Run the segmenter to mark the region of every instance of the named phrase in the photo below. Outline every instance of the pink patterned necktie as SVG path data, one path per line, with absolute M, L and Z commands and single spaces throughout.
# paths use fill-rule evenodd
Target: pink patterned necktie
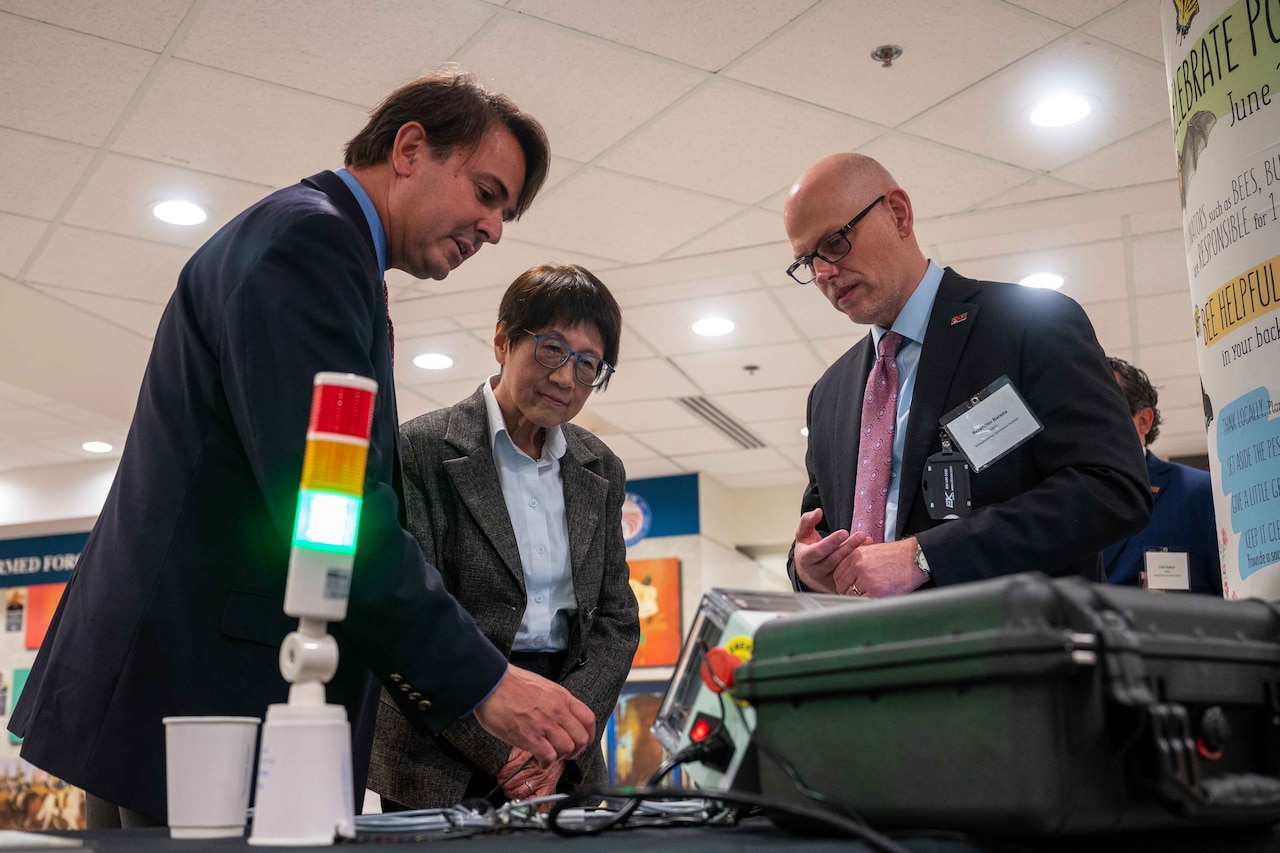
M 901 334 L 890 331 L 882 335 L 878 348 L 879 355 L 868 376 L 862 411 L 855 498 L 851 530 L 867 532 L 877 544 L 885 540 L 885 514 L 890 484 L 898 392 L 898 373 L 896 356 L 905 340 Z

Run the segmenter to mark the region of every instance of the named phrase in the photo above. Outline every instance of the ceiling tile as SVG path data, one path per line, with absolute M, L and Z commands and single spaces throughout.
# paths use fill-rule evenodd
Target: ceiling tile
M 878 160 L 891 174 L 912 200 L 912 208 L 916 215 L 933 217 L 965 210 L 1026 182 L 1029 176 L 1025 171 L 975 157 L 960 151 L 903 135 L 884 136 L 861 148 L 861 152 Z
M 1109 189 L 1168 180 L 1177 178 L 1176 155 L 1173 149 L 1173 134 L 1167 119 L 1128 138 L 1115 143 L 1055 171 L 1055 177 L 1093 189 Z
M 1196 407 L 1201 405 L 1200 385 L 1198 376 L 1184 376 L 1161 381 L 1153 381 L 1158 393 L 1158 407 L 1171 409 L 1178 408 Z
M 21 408 L 15 409 L 0 410 L 0 439 L 18 440 L 54 437 L 82 431 L 81 425 L 36 408 Z
M 242 182 L 148 160 L 113 154 L 104 158 L 79 194 L 64 220 L 67 224 L 191 248 L 198 247 L 245 208 L 271 192 L 271 187 Z M 209 217 L 205 222 L 195 226 L 172 225 L 157 219 L 151 211 L 157 202 L 171 199 L 188 200 L 204 208 Z
M 413 0 L 384 0 L 355 4 L 342 0 L 274 0 L 268 4 L 249 0 L 222 0 L 206 4 L 174 55 L 178 58 L 372 108 L 396 87 L 440 66 L 491 18 L 496 9 L 456 0 L 433 0 L 429 5 Z
M 1117 301 L 1097 302 L 1087 305 L 1086 312 L 1094 329 L 1095 336 L 1102 347 L 1107 354 L 1122 357 L 1121 350 L 1128 350 L 1134 343 L 1128 301 Z
M 745 247 L 780 243 L 786 239 L 780 214 L 769 210 L 748 209 L 668 253 L 674 257 L 681 257 L 725 251 Z
M 873 4 L 851 0 L 835 0 L 825 4 L 726 72 L 729 76 L 887 126 L 893 127 L 972 85 L 1065 32 L 1061 25 L 1028 15 L 992 0 L 902 0 Z M 872 51 L 884 43 L 902 46 L 904 54 L 887 69 L 871 58 Z
M 608 445 L 610 449 L 622 459 L 625 465 L 629 468 L 634 461 L 659 458 L 659 454 L 643 443 L 628 435 L 620 434 L 601 435 L 597 436 Z
M 972 278 L 995 281 L 1016 282 L 1033 273 L 1054 271 L 1066 279 L 1061 292 L 1082 303 L 1121 299 L 1127 297 L 1123 243 L 1119 240 L 1107 240 L 1089 243 L 1045 248 L 1029 252 L 965 260 L 961 273 Z
M 1143 346 L 1176 342 L 1191 347 L 1190 340 L 1194 332 L 1195 323 L 1189 290 L 1181 292 L 1137 299 L 1137 309 L 1139 341 Z
M 710 71 L 717 71 L 778 29 L 813 4 L 813 0 L 702 0 L 694 4 L 678 0 L 647 0 L 643 3 L 619 2 L 600 2 L 596 0 L 516 0 L 509 8 L 642 50 Z
M 741 347 L 746 342 L 756 345 L 796 341 L 800 337 L 795 327 L 784 319 L 780 322 L 778 302 L 767 292 L 757 290 L 746 293 L 725 294 L 668 303 L 627 308 L 627 322 L 656 350 L 668 356 L 687 353 L 723 350 Z M 732 332 L 723 336 L 709 337 L 696 334 L 691 327 L 695 321 L 711 317 L 727 318 L 736 325 Z
M 164 304 L 174 290 L 178 276 L 191 254 L 189 249 L 78 228 L 64 226 L 57 229 L 28 274 L 30 282 Z
M 1182 376 L 1199 376 L 1198 347 L 1193 338 L 1183 341 L 1142 347 L 1139 362 L 1153 377 L 1158 376 L 1164 378 Z
M 803 404 L 787 410 L 774 411 L 774 416 L 787 414 L 791 416 L 783 420 L 770 420 L 750 423 L 750 429 L 758 436 L 775 447 L 782 448 L 799 443 L 801 448 L 801 457 L 802 461 L 806 438 L 799 431 L 805 427 L 805 408 Z
M 39 407 L 42 411 L 84 427 L 89 427 L 109 432 L 119 432 L 118 443 L 123 444 L 124 434 L 130 423 L 101 414 L 70 403 L 55 403 Z
M 93 146 L 103 142 L 157 58 L 152 53 L 0 12 L 0 77 L 4 82 L 3 123 L 9 127 Z
M 664 455 L 669 456 L 726 451 L 738 449 L 739 445 L 719 431 L 708 426 L 701 426 L 653 431 L 633 432 L 634 437 Z
M 641 263 L 653 260 L 688 239 L 689 235 L 701 233 L 737 212 L 741 207 L 734 203 L 681 189 L 594 168 L 583 170 L 538 202 L 538 217 L 525 219 L 510 226 L 509 233 L 521 241 L 581 249 L 630 263 Z
M 869 333 L 870 327 L 860 326 L 855 326 L 851 324 L 850 329 L 854 333 L 847 337 L 824 338 L 812 342 L 825 364 L 829 366 L 861 340 Z
M 1189 296 L 1190 288 L 1184 241 L 1180 231 L 1166 231 L 1132 238 L 1136 292 L 1140 297 L 1166 293 L 1183 293 Z
M 68 453 L 56 451 L 40 446 L 35 440 L 0 444 L 0 470 L 7 470 L 63 464 L 75 461 L 75 457 Z
M 396 377 L 398 383 L 427 395 L 432 394 L 431 385 L 458 381 L 463 377 L 476 377 L 476 384 L 484 377 L 499 371 L 492 346 L 486 346 L 467 333 L 459 331 L 445 334 L 412 338 L 406 338 L 398 334 L 396 342 Z M 451 357 L 455 363 L 445 370 L 427 370 L 413 365 L 414 358 L 425 353 L 439 353 Z
M 716 480 L 731 489 L 743 489 L 788 486 L 795 486 L 797 520 L 799 516 L 799 506 L 803 488 L 807 481 L 804 473 L 793 469 L 789 471 L 764 472 L 748 474 L 730 474 L 717 476 Z
M 613 402 L 610 391 L 606 390 L 603 394 L 593 399 L 591 406 L 593 411 L 614 425 L 617 429 L 635 432 L 649 430 L 686 428 L 697 426 L 703 422 L 681 405 L 669 399 L 649 400 L 642 402 Z
M 0 0 L 0 9 L 72 30 L 158 53 L 163 50 L 192 5 L 192 0 L 131 0 L 127 4 L 108 0 Z
M 603 167 L 684 187 L 745 203 L 754 203 L 789 186 L 803 170 L 822 157 L 863 144 L 879 133 L 878 129 L 846 116 L 732 83 L 711 80 L 602 157 L 598 163 Z
M 856 324 L 846 315 L 833 306 L 815 285 L 798 285 L 791 281 L 789 286 L 780 287 L 782 307 L 794 324 L 801 329 L 810 340 L 831 337 L 837 337 L 848 340 L 850 346 L 864 335 L 868 327 Z M 779 259 L 783 268 L 790 262 L 789 254 Z
M 406 323 L 396 320 L 394 302 L 391 313 L 397 341 L 411 341 L 416 338 L 438 336 L 459 331 L 459 325 L 449 319 L 441 318 L 430 318 L 411 323 Z
M 655 400 L 696 395 L 700 393 L 698 388 L 694 385 L 665 358 L 650 358 L 628 362 L 610 381 L 607 393 L 609 402 L 630 402 L 638 400 Z
M 173 59 L 167 64 L 114 143 L 113 151 L 192 168 L 239 180 L 273 187 L 286 186 L 320 170 L 341 166 L 343 145 L 366 123 L 364 109 L 326 98 Z
M 1098 217 L 1082 222 L 1060 223 L 1044 228 L 1025 228 L 1025 224 L 1012 222 L 999 232 L 970 239 L 944 242 L 937 246 L 943 253 L 949 265 L 955 265 L 963 271 L 968 259 L 992 257 L 1002 255 L 1025 255 L 1072 245 L 1091 244 L 1120 238 L 1123 233 L 1121 220 L 1110 217 Z M 1010 211 L 1011 221 L 1018 218 Z
M 638 306 L 679 301 L 692 298 L 702 299 L 757 289 L 760 285 L 760 280 L 751 274 L 718 276 L 714 278 L 680 282 L 649 287 L 627 289 L 614 294 L 624 310 L 625 318 L 630 318 L 630 308 Z
M 5 235 L 0 241 L 0 275 L 15 277 L 48 227 L 49 223 L 29 218 L 0 213 L 0 234 Z
M 0 401 L 20 406 L 39 406 L 54 403 L 52 399 L 19 386 L 0 382 Z
M 0 127 L 0 210 L 37 219 L 52 220 L 93 158 L 93 149 L 62 141 Z M 0 120 L 7 120 L 7 114 L 0 107 Z
M 36 285 L 35 290 L 81 309 L 118 327 L 129 330 L 148 340 L 153 338 L 165 308 L 165 302 L 153 303 L 137 299 L 119 298 L 110 295 Z
M 801 427 L 804 421 L 810 385 L 761 391 L 747 391 L 732 393 L 718 393 L 710 398 L 718 406 L 753 428 L 756 423 L 772 421 L 783 415 L 799 417 Z
M 769 390 L 792 386 L 810 386 L 821 374 L 823 367 L 804 343 L 791 343 L 673 356 L 672 360 L 708 394 L 721 394 L 746 391 Z M 748 371 L 745 367 L 755 365 L 756 370 Z
M 119 459 L 123 453 L 126 435 L 124 430 L 109 431 L 100 429 L 87 429 L 82 427 L 75 431 L 53 437 L 43 438 L 36 441 L 37 446 L 62 454 L 81 461 L 87 461 L 99 459 Z M 106 452 L 92 452 L 84 449 L 83 444 L 90 441 L 105 442 L 111 445 L 112 449 Z
M 1073 0 L 1066 2 L 1059 0 L 1006 0 L 1011 4 L 1074 27 L 1079 26 L 1094 19 L 1123 2 L 1123 0 Z
M 670 476 L 688 473 L 690 469 L 685 468 L 665 458 L 655 458 L 653 459 L 642 459 L 624 463 L 626 467 L 628 482 L 636 480 Z
M 476 392 L 487 377 L 474 377 L 462 380 L 418 385 L 408 390 L 422 400 L 414 400 L 415 407 L 425 405 L 423 412 L 431 411 L 453 405 L 466 399 Z M 410 417 L 401 411 L 400 417 L 402 424 Z
M 978 205 L 978 209 L 996 208 L 1076 194 L 1082 191 L 1080 187 L 1051 178 L 1037 178 L 1003 194 L 989 199 Z
M 1090 35 L 1135 52 L 1163 64 L 1164 56 L 1160 9 L 1160 3 L 1150 3 L 1143 0 L 1129 0 L 1123 7 L 1087 26 L 1084 31 Z M 1076 5 L 1058 2 L 1053 5 L 1060 9 Z
M 498 245 L 485 245 L 480 252 L 468 258 L 443 281 L 423 281 L 414 288 L 423 293 L 450 293 L 462 290 L 477 290 L 487 288 L 498 288 L 499 297 L 518 276 L 534 266 L 547 263 L 562 264 L 579 264 L 594 273 L 616 263 L 574 249 L 552 248 L 505 237 Z M 526 216 L 536 218 L 541 216 L 540 208 L 536 205 Z M 495 316 L 498 300 L 494 300 Z
M 984 80 L 904 126 L 910 133 L 1030 169 L 1051 170 L 1082 157 L 1090 152 L 1168 119 L 1168 102 L 1163 67 L 1111 45 L 1079 37 L 1068 37 Z M 1031 124 L 1028 117 L 1036 101 L 1065 88 L 1077 92 L 1090 100 L 1093 110 L 1085 120 L 1064 128 L 1043 128 Z
M 732 475 L 795 470 L 791 462 L 772 448 L 757 449 L 673 456 L 672 460 L 690 470 L 701 471 L 716 477 Z
M 436 401 L 429 397 L 418 393 L 397 382 L 395 389 L 395 393 L 397 414 L 402 424 L 417 417 L 440 408 Z
M 583 162 L 589 161 L 697 85 L 705 75 L 689 69 L 522 15 L 503 14 L 456 58 L 470 68 L 481 70 L 484 81 L 506 94 L 545 126 L 555 153 Z

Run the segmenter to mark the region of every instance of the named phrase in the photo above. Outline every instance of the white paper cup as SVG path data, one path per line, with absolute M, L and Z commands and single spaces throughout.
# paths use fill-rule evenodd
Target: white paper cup
M 193 716 L 194 717 L 165 717 L 168 814 L 171 838 L 210 838 L 244 835 L 254 758 L 260 719 L 255 717 Z

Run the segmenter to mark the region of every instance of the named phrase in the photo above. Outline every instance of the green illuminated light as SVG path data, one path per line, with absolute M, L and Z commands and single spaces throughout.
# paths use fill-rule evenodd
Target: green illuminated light
M 362 499 L 354 496 L 303 489 L 299 494 L 299 501 L 293 541 L 293 546 L 343 553 L 354 553 Z

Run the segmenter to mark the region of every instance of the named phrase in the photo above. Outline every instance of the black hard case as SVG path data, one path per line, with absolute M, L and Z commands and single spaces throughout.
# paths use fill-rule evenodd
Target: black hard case
M 780 619 L 759 627 L 753 657 L 737 674 L 737 696 L 756 707 L 760 789 L 765 795 L 813 805 L 815 799 L 884 828 L 937 828 L 1013 836 L 1048 836 L 1212 824 L 1259 824 L 1280 821 L 1280 614 L 1262 601 L 1233 602 L 1191 594 L 1161 594 L 1031 574 L 1019 575 Z

